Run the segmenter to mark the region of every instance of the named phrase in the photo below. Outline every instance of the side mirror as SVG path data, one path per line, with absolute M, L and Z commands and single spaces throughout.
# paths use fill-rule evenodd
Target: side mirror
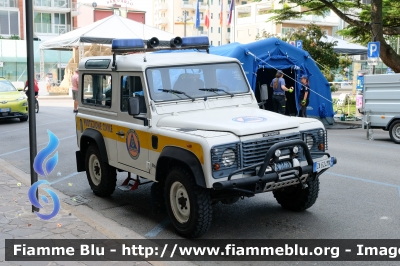
M 20 92 L 24 90 L 23 88 L 17 88 L 18 92 L 19 90 Z
M 139 98 L 135 97 L 130 97 L 128 100 L 128 114 L 134 116 L 140 114 L 139 103 Z

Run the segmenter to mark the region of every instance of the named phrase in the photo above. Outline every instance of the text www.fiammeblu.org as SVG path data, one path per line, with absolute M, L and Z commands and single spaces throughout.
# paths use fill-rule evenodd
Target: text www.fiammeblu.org
M 297 244 L 291 245 L 286 244 L 279 247 L 244 247 L 233 244 L 228 244 L 223 247 L 182 247 L 177 244 L 171 245 L 165 244 L 162 249 L 157 247 L 147 247 L 140 245 L 135 245 L 130 246 L 122 244 L 122 255 L 144 256 L 146 258 L 153 256 L 160 256 L 160 258 L 170 257 L 171 258 L 176 255 L 179 256 L 327 256 L 331 258 L 339 258 L 340 252 L 340 247 L 315 247 L 311 248 L 303 246 Z M 359 244 L 355 250 L 347 249 L 342 250 L 347 253 L 353 252 L 358 256 L 386 256 L 389 258 L 396 258 L 400 253 L 400 247 L 369 247 Z M 166 254 L 167 249 L 172 247 L 171 253 Z

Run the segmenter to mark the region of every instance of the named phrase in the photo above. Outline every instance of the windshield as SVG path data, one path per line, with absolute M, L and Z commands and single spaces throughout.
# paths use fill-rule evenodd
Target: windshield
M 227 63 L 225 64 L 210 64 L 170 67 L 154 68 L 150 68 L 146 70 L 147 79 L 149 86 L 151 98 L 155 101 L 165 101 L 181 99 L 191 99 L 222 95 L 227 96 L 234 97 L 234 94 L 249 92 L 248 84 L 240 66 L 236 63 Z
M 0 80 L 0 92 L 5 92 L 18 91 L 15 88 L 9 81 L 5 80 Z

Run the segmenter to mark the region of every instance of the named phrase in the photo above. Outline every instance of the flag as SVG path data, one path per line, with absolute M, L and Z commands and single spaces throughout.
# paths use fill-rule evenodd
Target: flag
M 209 5 L 209 1 L 207 1 L 207 6 L 205 14 L 205 25 L 207 28 L 208 29 L 210 25 L 210 14 Z
M 220 17 L 220 24 L 222 27 L 223 21 L 223 3 L 221 0 L 221 4 Z
M 234 7 L 234 2 L 236 1 L 232 0 L 231 1 L 229 14 L 228 21 L 227 25 L 230 25 L 232 20 L 233 13 Z
M 199 4 L 199 0 L 197 2 L 196 12 L 196 16 L 195 27 L 196 29 L 200 27 L 200 15 Z

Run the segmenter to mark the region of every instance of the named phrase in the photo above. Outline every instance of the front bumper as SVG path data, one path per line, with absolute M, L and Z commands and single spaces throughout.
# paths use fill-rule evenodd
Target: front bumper
M 26 100 L 21 100 L 23 101 L 11 101 L 6 104 L 0 104 L 0 119 L 3 118 L 17 118 L 24 117 L 28 116 L 28 108 Z M 26 104 L 25 106 L 22 104 Z
M 0 119 L 3 118 L 5 119 L 10 118 L 16 118 L 27 117 L 28 115 L 27 111 L 26 113 L 18 112 L 8 112 L 6 113 L 0 113 Z
M 228 180 L 214 183 L 212 187 L 216 190 L 234 190 L 249 193 L 259 193 L 272 190 L 286 186 L 299 184 L 300 183 L 304 183 L 308 177 L 316 177 L 318 176 L 328 169 L 328 167 L 317 172 L 314 172 L 314 162 L 311 156 L 326 156 L 330 158 L 329 153 L 323 152 L 314 152 L 311 154 L 305 142 L 301 140 L 292 140 L 274 144 L 268 151 L 265 156 L 263 162 L 256 164 L 234 171 L 228 176 Z M 300 165 L 277 171 L 269 167 L 275 158 L 275 151 L 279 149 L 287 149 L 295 146 L 301 146 L 304 152 L 307 164 L 305 165 Z M 249 176 L 237 179 L 230 179 L 235 175 L 250 170 L 256 170 L 256 175 L 253 176 Z M 333 164 L 337 163 L 336 158 L 332 159 Z M 266 173 L 267 168 L 270 169 Z

